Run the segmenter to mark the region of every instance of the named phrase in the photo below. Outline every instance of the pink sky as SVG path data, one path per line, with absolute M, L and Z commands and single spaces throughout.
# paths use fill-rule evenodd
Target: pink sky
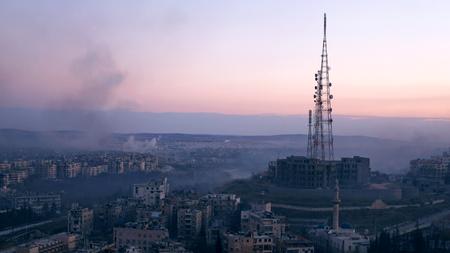
M 314 74 L 320 62 L 323 10 L 327 11 L 329 26 L 328 40 L 335 113 L 349 115 L 422 117 L 450 118 L 450 50 L 449 19 L 446 12 L 450 6 L 446 1 L 437 1 L 430 5 L 421 1 L 362 3 L 358 1 L 339 6 L 332 1 L 291 2 L 267 1 L 230 2 L 226 1 L 201 1 L 197 2 L 171 1 L 132 3 L 111 1 L 108 6 L 81 0 L 70 4 L 60 4 L 56 1 L 20 1 L 2 1 L 0 5 L 1 49 L 0 73 L 1 107 L 30 107 L 107 109 L 124 108 L 136 111 L 165 112 L 217 112 L 231 114 L 305 114 L 313 105 Z M 79 72 L 77 63 L 84 64 Z

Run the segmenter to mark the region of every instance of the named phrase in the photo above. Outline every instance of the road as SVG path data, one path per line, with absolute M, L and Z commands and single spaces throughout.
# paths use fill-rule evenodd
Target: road
M 61 220 L 62 216 L 57 218 L 47 220 L 32 224 L 24 225 L 25 226 L 15 227 L 13 228 L 0 231 L 0 236 L 3 236 L 8 235 L 14 233 L 21 232 L 21 231 L 37 227 L 43 225 Z
M 299 206 L 282 204 L 278 204 L 272 203 L 272 207 L 279 208 L 295 210 L 301 211 L 322 212 L 331 212 L 333 209 L 333 207 L 311 207 Z M 366 209 L 375 209 L 371 206 L 341 206 L 340 209 L 342 211 L 361 210 Z M 395 209 L 409 207 L 420 207 L 420 204 L 411 204 L 409 205 L 388 205 L 384 208 L 386 209 L 393 208 Z
M 410 233 L 418 229 L 421 229 L 429 227 L 433 224 L 432 223 L 440 220 L 450 215 L 450 210 L 446 210 L 439 212 L 426 217 L 422 218 L 417 221 L 412 222 L 408 222 L 399 224 L 385 228 L 385 231 L 392 234 L 398 231 L 399 235 L 403 235 L 409 233 Z

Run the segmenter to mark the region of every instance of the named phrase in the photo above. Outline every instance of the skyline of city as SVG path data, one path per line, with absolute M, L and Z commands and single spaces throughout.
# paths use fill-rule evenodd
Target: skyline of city
M 0 191 L 0 253 L 441 253 L 450 251 L 450 81 L 446 68 L 450 63 L 448 1 L 345 1 L 203 0 L 197 1 L 175 0 L 122 1 L 0 0 Z

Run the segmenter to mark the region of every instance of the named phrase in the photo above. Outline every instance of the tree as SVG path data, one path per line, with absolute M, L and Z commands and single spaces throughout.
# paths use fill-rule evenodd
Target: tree
M 221 253 L 223 252 L 222 247 L 221 237 L 222 236 L 218 235 L 216 240 L 215 251 L 217 253 Z
M 416 229 L 414 232 L 413 237 L 413 252 L 416 253 L 425 253 L 426 251 L 426 246 L 424 238 L 421 230 L 420 229 Z

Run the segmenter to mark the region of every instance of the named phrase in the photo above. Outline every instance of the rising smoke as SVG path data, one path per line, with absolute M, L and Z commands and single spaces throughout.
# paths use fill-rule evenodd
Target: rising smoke
M 75 59 L 70 67 L 71 72 L 74 78 L 78 79 L 80 84 L 78 92 L 75 96 L 70 98 L 65 104 L 70 108 L 83 108 L 87 109 L 98 108 L 102 109 L 108 103 L 114 89 L 120 85 L 125 78 L 124 74 L 117 66 L 109 50 L 105 47 L 95 47 L 87 50 L 85 54 L 79 58 Z
M 157 138 L 153 138 L 150 140 L 146 140 L 142 141 L 136 140 L 134 135 L 132 135 L 128 137 L 127 141 L 123 144 L 122 149 L 123 151 L 132 152 L 146 153 L 151 152 L 157 149 L 158 139 Z
M 43 113 L 43 119 L 50 124 L 58 123 L 67 127 L 64 129 L 70 129 L 84 132 L 83 137 L 77 140 L 77 142 L 72 145 L 84 148 L 97 148 L 102 146 L 102 141 L 109 136 L 112 128 L 108 123 L 107 119 L 101 110 L 106 109 L 112 98 L 114 90 L 123 83 L 125 76 L 124 72 L 118 68 L 110 51 L 107 47 L 101 47 L 98 46 L 87 49 L 85 53 L 79 57 L 74 59 L 68 67 L 70 73 L 76 84 L 76 91 L 69 96 L 50 102 L 50 106 L 53 110 L 65 112 L 58 114 L 58 117 L 53 117 L 54 114 Z M 47 128 L 51 129 L 51 125 Z

